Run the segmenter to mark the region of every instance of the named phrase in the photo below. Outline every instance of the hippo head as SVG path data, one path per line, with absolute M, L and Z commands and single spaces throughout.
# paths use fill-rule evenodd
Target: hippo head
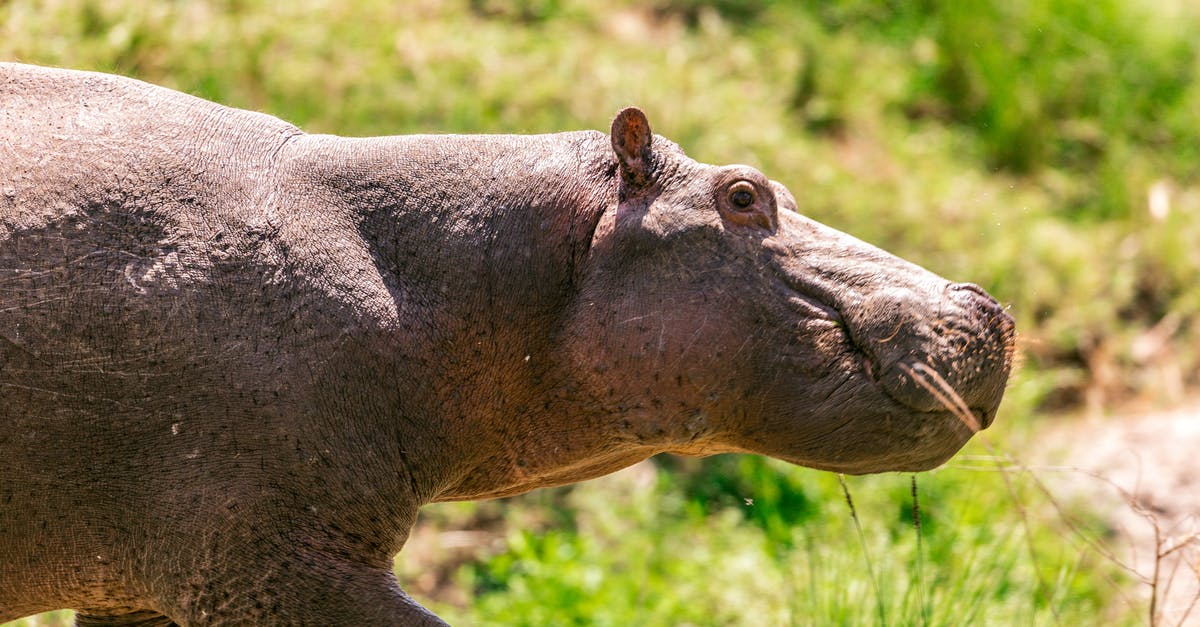
M 597 225 L 579 283 L 579 297 L 569 325 L 570 353 L 585 387 L 613 415 L 621 436 L 657 450 L 696 455 L 738 451 L 763 454 L 805 466 L 847 473 L 924 470 L 940 465 L 993 419 L 1011 369 L 1014 322 L 996 301 L 976 285 L 950 282 L 915 265 L 800 215 L 794 194 L 753 168 L 744 165 L 714 166 L 693 162 L 673 143 L 653 135 L 641 110 L 625 109 L 614 120 L 611 133 L 615 189 Z

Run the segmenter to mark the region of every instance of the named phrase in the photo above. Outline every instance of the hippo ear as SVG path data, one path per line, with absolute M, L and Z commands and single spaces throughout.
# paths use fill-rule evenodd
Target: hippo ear
M 623 180 L 637 189 L 645 186 L 650 180 L 652 157 L 651 149 L 652 133 L 647 118 L 641 110 L 635 107 L 627 107 L 619 112 L 613 121 L 611 129 L 611 139 L 614 151 L 619 161 Z

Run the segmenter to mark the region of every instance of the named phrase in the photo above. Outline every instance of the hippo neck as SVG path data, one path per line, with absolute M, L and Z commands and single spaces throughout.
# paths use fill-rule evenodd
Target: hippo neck
M 304 259 L 324 257 L 322 282 L 360 315 L 369 319 L 375 363 L 390 361 L 396 376 L 381 377 L 380 385 L 413 384 L 391 397 L 404 421 L 434 434 L 420 459 L 406 462 L 426 469 L 424 496 L 440 500 L 497 496 L 609 472 L 651 454 L 647 451 L 610 460 L 602 454 L 604 417 L 590 414 L 588 400 L 572 398 L 575 387 L 557 344 L 561 322 L 575 295 L 576 275 L 602 211 L 615 200 L 614 160 L 605 134 L 583 132 L 536 136 L 412 136 L 358 140 L 311 136 L 297 142 L 305 159 L 293 162 L 293 181 L 303 181 L 308 191 L 284 190 L 283 198 L 311 198 L 336 208 L 324 219 L 342 226 L 309 233 L 308 241 L 321 241 L 323 251 L 308 251 Z M 329 232 L 347 240 L 331 243 Z
M 407 314 L 430 315 L 468 310 L 486 304 L 514 309 L 538 309 L 570 287 L 612 186 L 611 158 L 604 153 L 605 136 L 594 131 L 534 136 L 475 135 L 407 136 L 355 139 L 308 135 L 290 145 L 295 156 L 287 162 L 281 198 L 301 198 L 315 206 L 299 208 L 308 225 L 299 239 L 318 243 L 332 266 L 346 266 L 348 253 L 370 267 L 340 268 L 345 272 L 378 274 L 392 306 L 372 312 L 374 316 L 392 316 L 403 323 Z M 354 297 L 363 298 L 362 288 L 351 288 Z M 330 242 L 331 235 L 346 241 Z M 305 247 L 303 240 L 291 245 Z M 377 320 L 384 325 L 397 321 Z

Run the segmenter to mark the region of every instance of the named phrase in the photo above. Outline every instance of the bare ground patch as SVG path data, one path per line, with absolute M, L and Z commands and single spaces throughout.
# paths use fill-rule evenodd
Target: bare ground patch
M 1046 430 L 1035 453 L 1036 471 L 1059 497 L 1086 499 L 1094 510 L 1103 513 L 1116 534 L 1111 546 L 1113 556 L 1127 566 L 1146 584 L 1141 589 L 1148 600 L 1153 595 L 1149 622 L 1154 625 L 1200 625 L 1200 486 L 1200 402 L 1171 411 L 1135 414 L 1121 417 L 1095 417 L 1064 420 Z

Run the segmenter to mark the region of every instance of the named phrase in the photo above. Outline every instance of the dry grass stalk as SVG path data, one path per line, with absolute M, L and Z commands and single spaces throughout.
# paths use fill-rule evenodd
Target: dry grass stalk
M 1200 602 L 1200 532 L 1193 531 L 1176 540 L 1165 534 L 1159 517 L 1141 504 L 1136 495 L 1101 476 L 1076 468 L 1072 470 L 1087 474 L 1115 488 L 1125 503 L 1152 527 L 1155 542 L 1154 563 L 1151 575 L 1145 576 L 1098 541 L 1087 534 L 1066 510 L 1041 479 L 1027 467 L 1006 454 L 999 454 L 995 446 L 985 437 L 979 436 L 992 457 L 1021 516 L 1031 560 L 1038 579 L 1037 583 L 1040 596 L 1046 594 L 1046 586 L 1041 576 L 1028 513 L 1011 480 L 1011 471 L 1014 467 L 1031 480 L 1039 492 L 1043 494 L 1075 537 L 1082 540 L 1087 548 L 1133 575 L 1138 581 L 1150 589 L 1148 624 L 1154 627 L 1165 624 L 1166 617 L 1160 605 L 1169 594 L 1178 574 L 1180 563 L 1185 564 L 1197 583 L 1196 589 L 1174 624 L 1180 626 L 1186 625 L 1192 612 Z M 942 376 L 926 364 L 918 363 L 912 366 L 900 363 L 900 368 L 958 418 L 975 434 L 981 430 L 980 423 L 960 396 Z M 915 476 L 913 482 L 913 508 L 914 524 L 918 526 L 918 543 L 920 538 Z M 1173 561 L 1169 573 L 1164 572 L 1165 561 L 1176 553 L 1186 553 Z M 1056 608 L 1051 602 L 1049 606 L 1056 623 L 1060 622 Z M 1110 580 L 1116 590 L 1121 587 Z

